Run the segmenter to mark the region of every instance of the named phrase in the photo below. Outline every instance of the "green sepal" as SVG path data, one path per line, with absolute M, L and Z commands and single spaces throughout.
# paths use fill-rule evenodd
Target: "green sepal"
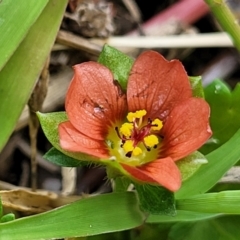
M 237 84 L 232 92 L 228 85 L 219 79 L 216 79 L 210 84 L 205 88 L 205 100 L 209 103 L 211 111 L 210 118 L 210 125 L 213 132 L 212 137 L 208 141 L 200 150 L 204 154 L 209 153 L 216 149 L 229 140 L 236 132 L 240 127 L 240 83 Z
M 131 183 L 131 180 L 128 178 L 124 176 L 120 177 L 118 177 L 114 179 L 113 191 L 116 192 L 120 192 L 127 191 Z
M 43 158 L 59 166 L 64 167 L 74 167 L 85 166 L 91 164 L 90 162 L 84 161 L 80 161 L 64 154 L 55 148 L 53 146 L 43 157 Z
M 182 181 L 184 181 L 191 177 L 200 167 L 202 164 L 206 164 L 208 162 L 204 155 L 197 151 L 180 160 L 176 162 L 176 164 L 178 167 L 181 173 Z
M 9 213 L 1 217 L 0 222 L 0 223 L 4 223 L 9 222 L 15 220 L 15 215 L 13 213 Z
M 105 44 L 99 56 L 98 61 L 100 63 L 110 69 L 114 76 L 114 79 L 118 81 L 120 84 L 123 90 L 126 90 L 127 86 L 128 77 L 132 66 L 134 61 L 133 59 L 114 48 L 106 44 Z
M 134 185 L 138 194 L 138 198 L 140 203 L 140 207 L 142 210 L 151 214 L 160 214 L 174 216 L 176 215 L 176 209 L 175 204 L 174 193 L 164 188 L 159 186 L 155 186 L 146 184 L 142 184 L 134 183 Z
M 189 76 L 189 80 L 191 85 L 193 97 L 205 98 L 204 91 L 202 84 L 202 77 L 200 76 Z
M 99 161 L 99 158 L 94 157 L 83 153 L 75 152 L 68 152 L 61 148 L 59 141 L 58 126 L 59 124 L 68 120 L 66 113 L 67 112 L 63 112 L 43 113 L 37 112 L 37 115 L 39 119 L 44 133 L 47 138 L 52 145 L 58 150 L 64 154 L 72 158 L 83 161 Z

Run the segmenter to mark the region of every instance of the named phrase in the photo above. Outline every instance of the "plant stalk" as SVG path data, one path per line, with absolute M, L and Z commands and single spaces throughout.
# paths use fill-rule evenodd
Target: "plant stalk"
M 239 52 L 240 50 L 240 27 L 237 20 L 234 15 L 231 11 L 228 6 L 224 0 L 205 0 L 205 1 L 208 5 L 210 7 L 211 11 L 224 31 L 225 31 L 230 35 L 235 46 L 238 50 Z

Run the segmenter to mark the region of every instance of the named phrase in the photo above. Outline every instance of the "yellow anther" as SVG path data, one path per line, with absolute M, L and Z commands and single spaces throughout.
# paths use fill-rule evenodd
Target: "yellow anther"
M 133 122 L 134 120 L 134 119 L 138 118 L 139 119 L 146 115 L 147 111 L 146 113 L 146 110 L 139 110 L 135 112 L 129 112 L 127 116 L 127 118 L 129 122 Z
M 131 112 L 129 112 L 127 116 L 127 119 L 129 122 L 133 122 L 135 118 L 135 113 Z
M 146 113 L 146 110 L 139 110 L 135 112 L 136 116 L 136 118 L 140 118 L 146 115 L 147 111 Z
M 154 147 L 159 143 L 159 140 L 157 136 L 153 134 L 149 135 L 150 132 L 155 130 L 159 130 L 162 128 L 163 124 L 161 120 L 159 119 L 155 119 L 152 122 L 149 118 L 147 122 L 143 117 L 147 114 L 146 110 L 142 109 L 144 110 L 139 110 L 135 112 L 129 112 L 127 116 L 127 118 L 128 122 L 123 123 L 120 128 L 116 127 L 117 134 L 120 138 L 122 141 L 121 148 L 122 146 L 124 153 L 125 151 L 125 157 L 131 158 L 133 156 L 135 157 L 141 155 L 144 151 L 149 150 Z M 145 149 L 140 148 L 144 145 L 138 145 L 141 144 L 143 143 L 147 149 Z
M 162 128 L 163 124 L 161 120 L 159 119 L 155 119 L 154 121 L 153 119 L 152 125 L 157 125 L 158 126 L 153 126 L 152 129 L 153 130 L 160 130 Z
M 154 135 L 148 135 L 150 136 L 146 136 L 144 139 L 144 142 L 146 146 L 151 148 L 152 147 L 153 147 L 159 143 L 159 142 L 158 138 Z
M 133 128 L 133 124 L 131 123 L 123 123 L 119 130 L 120 130 L 120 133 L 126 137 L 130 137 L 132 133 Z
M 123 148 L 126 153 L 130 152 L 134 150 L 133 141 L 132 140 L 128 140 L 123 144 Z
M 135 147 L 132 152 L 133 157 L 134 156 L 137 156 L 141 154 L 142 153 L 142 149 L 138 147 Z

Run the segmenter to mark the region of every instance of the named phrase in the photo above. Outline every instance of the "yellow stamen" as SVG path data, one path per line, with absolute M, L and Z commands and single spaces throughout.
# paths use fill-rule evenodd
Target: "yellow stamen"
M 132 152 L 133 157 L 134 156 L 137 156 L 141 154 L 142 153 L 142 149 L 138 147 L 135 147 Z
M 126 123 L 122 124 L 122 125 L 119 130 L 120 130 L 120 133 L 124 135 L 126 137 L 130 137 L 132 133 L 133 128 L 133 124 L 131 123 Z
M 146 146 L 151 148 L 152 147 L 153 147 L 159 143 L 159 142 L 158 138 L 154 135 L 148 135 L 150 136 L 146 136 L 144 139 L 144 142 Z
M 146 110 L 139 110 L 135 112 L 136 116 L 136 118 L 140 118 L 146 115 L 147 111 L 146 113 Z
M 132 152 L 133 157 L 134 156 L 137 156 L 141 154 L 142 153 L 142 149 L 138 147 L 135 147 L 134 149 L 133 142 L 132 140 L 128 140 L 123 144 L 123 148 L 126 153 L 131 152 Z
M 131 152 L 134 150 L 133 141 L 132 140 L 128 140 L 123 144 L 123 148 L 126 153 Z
M 133 119 L 139 118 L 139 119 L 146 115 L 147 111 L 146 113 L 146 110 L 139 110 L 135 112 L 129 112 L 127 116 L 127 118 L 129 122 L 133 122 L 135 120 Z
M 127 116 L 127 119 L 129 122 L 133 122 L 135 118 L 135 113 L 131 112 L 129 112 Z
M 157 119 L 153 120 L 152 124 L 154 125 L 158 125 L 157 126 L 153 126 L 152 129 L 153 130 L 160 130 L 162 128 L 163 124 L 161 120 L 160 119 Z
M 143 109 L 144 110 L 139 110 L 135 112 L 128 112 L 127 117 L 128 122 L 123 123 L 120 128 L 116 127 L 117 134 L 122 141 L 121 147 L 125 153 L 125 157 L 129 158 L 139 156 L 140 158 L 144 158 L 143 152 L 147 151 L 157 146 L 159 142 L 159 139 L 152 131 L 160 130 L 163 126 L 163 124 L 161 120 L 157 118 L 151 121 L 150 117 L 147 121 L 144 117 L 147 113 L 147 111 Z M 142 147 L 145 145 L 146 149 Z M 135 159 L 137 158 L 132 158 Z

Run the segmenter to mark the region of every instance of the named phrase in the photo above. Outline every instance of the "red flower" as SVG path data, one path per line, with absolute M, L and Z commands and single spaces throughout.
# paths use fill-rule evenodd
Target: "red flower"
M 132 68 L 129 76 L 126 95 L 121 89 L 117 81 L 113 80 L 113 75 L 107 67 L 95 62 L 88 62 L 73 66 L 75 73 L 67 94 L 65 106 L 69 121 L 59 124 L 60 145 L 64 150 L 75 152 L 82 152 L 100 158 L 104 163 L 108 162 L 115 166 L 124 174 L 136 181 L 163 186 L 172 191 L 178 190 L 181 185 L 181 176 L 175 161 L 183 158 L 199 148 L 211 135 L 211 130 L 209 126 L 209 120 L 210 110 L 208 105 L 203 99 L 193 97 L 188 77 L 181 63 L 177 59 L 169 62 L 158 53 L 153 51 L 146 51 L 137 58 Z

